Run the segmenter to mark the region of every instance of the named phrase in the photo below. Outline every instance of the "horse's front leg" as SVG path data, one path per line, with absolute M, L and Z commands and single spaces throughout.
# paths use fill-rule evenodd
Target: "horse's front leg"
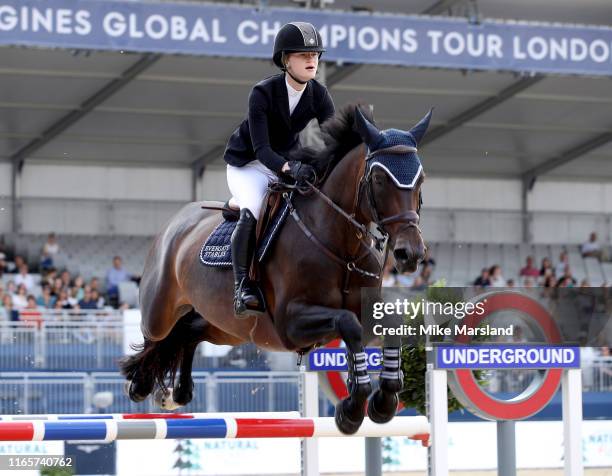
M 349 310 L 302 304 L 293 302 L 287 308 L 287 320 L 286 335 L 297 348 L 306 348 L 315 344 L 324 342 L 339 336 L 347 345 L 348 375 L 347 385 L 349 392 L 349 396 L 337 404 L 335 414 L 335 421 L 340 431 L 346 434 L 353 434 L 358 430 L 365 416 L 365 405 L 368 397 L 372 390 L 370 378 L 367 372 L 367 362 L 362 340 L 362 328 L 355 314 Z
M 385 423 L 391 420 L 395 416 L 399 401 L 398 398 L 398 392 L 403 388 L 403 374 L 401 370 L 401 347 L 384 346 L 383 349 L 383 368 L 380 375 L 379 383 L 379 387 L 373 394 L 368 403 L 368 415 L 371 420 L 377 423 Z

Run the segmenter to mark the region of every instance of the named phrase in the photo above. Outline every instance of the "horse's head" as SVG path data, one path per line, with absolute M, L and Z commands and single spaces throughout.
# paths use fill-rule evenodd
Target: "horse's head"
M 392 249 L 399 272 L 414 272 L 425 253 L 425 246 L 418 226 L 421 203 L 421 186 L 424 179 L 423 169 L 417 151 L 417 147 L 428 127 L 431 116 L 431 111 L 416 125 L 409 131 L 394 129 L 379 130 L 365 118 L 360 110 L 356 107 L 355 126 L 368 148 L 365 171 L 360 184 L 360 195 L 365 194 L 361 202 L 363 213 L 389 235 L 389 245 Z

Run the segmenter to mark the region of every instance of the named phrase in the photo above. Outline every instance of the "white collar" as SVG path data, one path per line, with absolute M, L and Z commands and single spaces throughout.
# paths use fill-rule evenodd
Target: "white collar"
M 286 76 L 285 75 L 285 80 L 288 93 L 289 97 L 294 97 L 302 95 L 306 88 L 306 86 L 300 91 L 293 88 L 288 81 Z

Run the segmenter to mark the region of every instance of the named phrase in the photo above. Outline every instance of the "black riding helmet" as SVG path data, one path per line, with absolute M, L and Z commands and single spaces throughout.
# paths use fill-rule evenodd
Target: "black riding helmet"
M 292 22 L 285 25 L 280 29 L 275 38 L 273 56 L 273 61 L 280 69 L 285 70 L 285 66 L 283 65 L 281 60 L 283 52 L 318 52 L 320 57 L 324 50 L 321 36 L 312 24 L 304 22 Z

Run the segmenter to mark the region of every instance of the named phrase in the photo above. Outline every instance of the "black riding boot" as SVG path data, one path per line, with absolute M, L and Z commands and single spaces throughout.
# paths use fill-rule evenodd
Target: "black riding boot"
M 252 282 L 249 278 L 249 269 L 255 249 L 255 234 L 257 221 L 248 208 L 240 210 L 240 218 L 232 235 L 231 244 L 233 270 L 234 272 L 234 311 L 237 316 L 242 316 L 246 317 L 250 314 L 257 314 L 265 311 L 263 296 L 256 283 Z

